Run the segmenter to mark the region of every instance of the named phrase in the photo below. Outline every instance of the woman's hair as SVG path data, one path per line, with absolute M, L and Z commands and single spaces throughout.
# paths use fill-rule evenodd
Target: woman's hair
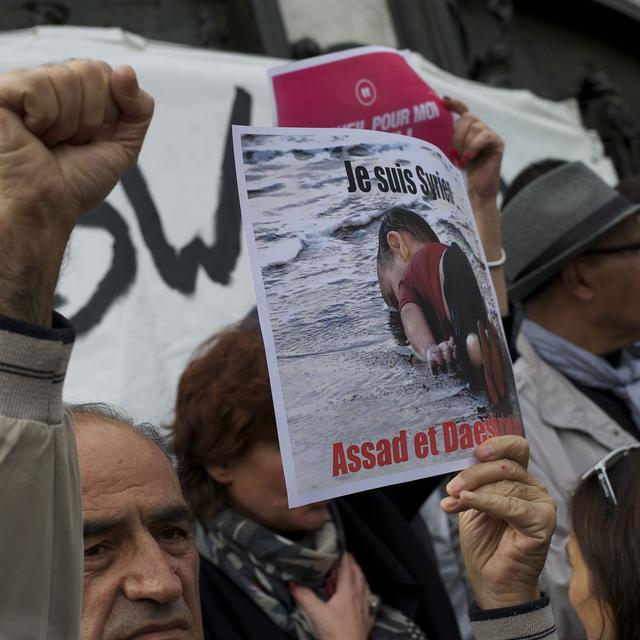
M 249 317 L 242 322 L 215 335 L 199 348 L 183 373 L 179 382 L 173 426 L 173 447 L 179 459 L 178 472 L 185 497 L 197 517 L 203 518 L 213 515 L 225 501 L 224 487 L 214 481 L 207 471 L 207 465 L 226 465 L 239 459 L 257 443 L 266 441 L 277 445 L 277 433 L 267 366 L 262 337 L 256 322 Z
M 607 470 L 618 504 L 613 510 L 609 508 L 596 474 L 593 474 L 578 485 L 571 503 L 571 518 L 573 531 L 582 555 L 591 575 L 591 592 L 600 604 L 610 612 L 616 640 L 634 640 L 640 638 L 640 449 L 634 449 Z

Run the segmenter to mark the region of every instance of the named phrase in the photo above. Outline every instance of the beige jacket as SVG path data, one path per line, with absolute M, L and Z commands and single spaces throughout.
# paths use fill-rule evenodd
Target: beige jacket
M 525 432 L 530 448 L 530 472 L 543 481 L 558 504 L 558 522 L 545 569 L 544 579 L 551 598 L 561 640 L 578 640 L 586 637 L 568 601 L 568 589 L 571 573 L 565 550 L 570 528 L 568 509 L 570 494 L 582 474 L 607 453 L 617 447 L 635 442 L 633 438 L 559 372 L 539 358 L 526 337 L 519 335 L 517 342 L 517 348 L 521 356 L 515 364 L 515 376 Z
M 59 328 L 51 330 L 30 326 L 0 316 L 0 640 L 74 640 L 78 638 L 82 597 L 82 572 L 83 554 L 81 497 L 73 428 L 62 402 L 62 385 L 73 340 L 73 330 L 62 322 Z

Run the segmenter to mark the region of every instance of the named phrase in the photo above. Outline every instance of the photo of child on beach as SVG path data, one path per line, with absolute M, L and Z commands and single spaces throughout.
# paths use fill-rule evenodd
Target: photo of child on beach
M 417 139 L 363 130 L 235 127 L 234 140 L 240 200 L 268 364 L 290 507 L 341 495 L 461 469 L 472 461 L 474 448 L 491 435 L 521 432 L 518 403 L 495 295 L 466 192 L 463 176 L 438 148 Z
M 421 216 L 407 208 L 393 207 L 385 213 L 379 228 L 377 259 L 377 274 L 382 297 L 390 309 L 399 313 L 405 334 L 417 357 L 427 362 L 435 373 L 450 364 L 457 367 L 473 389 L 484 388 L 496 413 L 505 396 L 504 365 L 497 331 L 490 319 L 470 263 L 457 243 L 449 245 L 440 242 L 434 231 Z

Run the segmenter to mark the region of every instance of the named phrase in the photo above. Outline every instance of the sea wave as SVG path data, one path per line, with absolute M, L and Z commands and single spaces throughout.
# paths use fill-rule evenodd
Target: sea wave
M 259 257 L 261 268 L 271 268 L 281 266 L 289 263 L 297 258 L 301 254 L 305 247 L 305 243 L 298 238 L 283 238 L 274 240 L 267 245 L 259 248 Z
M 335 236 L 341 238 L 346 238 L 354 232 L 367 227 L 381 218 L 386 214 L 386 209 L 371 211 L 364 211 L 349 215 L 346 219 L 337 222 L 331 233 Z
M 268 195 L 275 192 L 282 191 L 285 187 L 284 183 L 279 182 L 277 183 L 272 183 L 260 188 L 252 189 L 247 190 L 247 194 L 249 199 L 258 197 Z

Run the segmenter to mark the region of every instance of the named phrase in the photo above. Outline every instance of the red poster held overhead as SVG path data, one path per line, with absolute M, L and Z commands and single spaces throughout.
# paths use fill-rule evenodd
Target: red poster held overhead
M 382 47 L 362 47 L 317 57 L 272 69 L 270 75 L 276 125 L 291 127 L 338 127 L 364 129 L 408 135 L 428 141 L 450 155 L 453 126 L 452 116 L 444 106 L 439 96 L 419 75 L 412 66 L 406 53 Z

